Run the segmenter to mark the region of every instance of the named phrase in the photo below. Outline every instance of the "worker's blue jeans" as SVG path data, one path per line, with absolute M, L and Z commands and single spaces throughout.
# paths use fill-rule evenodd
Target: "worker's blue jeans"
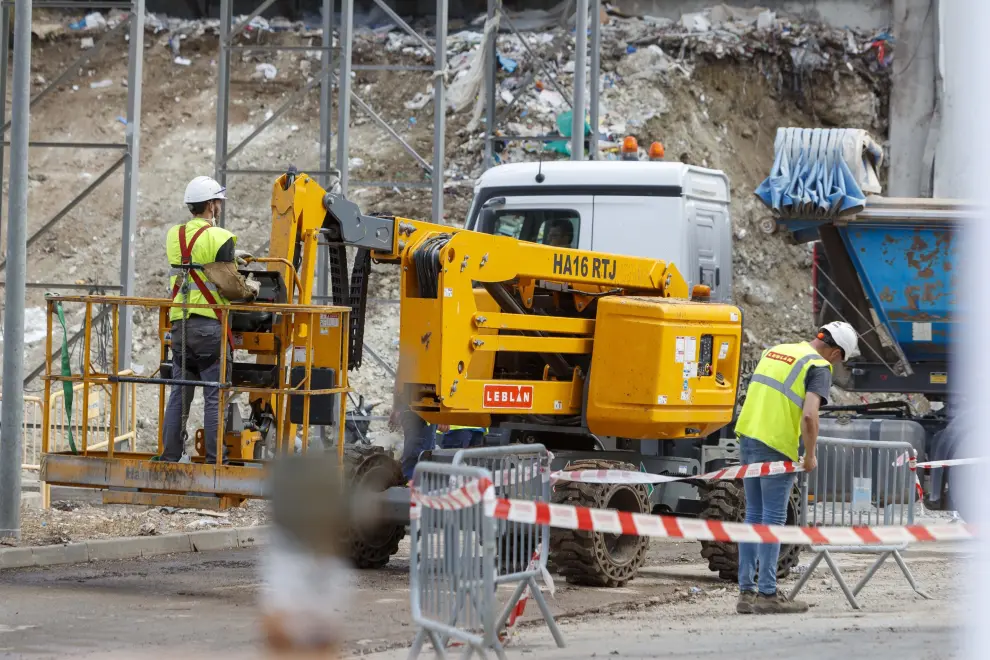
M 220 375 L 220 352 L 223 341 L 220 323 L 214 319 L 193 315 L 186 321 L 176 321 L 171 328 L 173 379 L 218 382 Z M 163 452 L 159 460 L 169 462 L 177 462 L 184 452 L 183 433 L 196 388 L 192 386 L 172 385 L 166 409 L 163 432 Z M 215 462 L 218 418 L 219 390 L 215 387 L 204 387 L 204 429 L 207 462 Z
M 485 435 L 483 431 L 475 429 L 457 429 L 449 431 L 442 436 L 441 447 L 445 449 L 458 449 L 472 447 L 479 447 L 483 445 Z
M 401 465 L 403 474 L 407 480 L 412 480 L 414 469 L 422 452 L 433 449 L 435 445 L 436 426 L 427 424 L 419 415 L 412 411 L 406 410 L 401 415 L 401 422 L 404 439 Z
M 743 479 L 746 499 L 745 523 L 781 526 L 785 523 L 788 500 L 795 480 L 795 474 L 782 474 L 769 476 Z M 758 590 L 761 594 L 772 595 L 776 593 L 776 571 L 780 550 L 780 543 L 738 543 L 738 583 L 741 592 L 754 592 Z M 787 456 L 757 440 L 744 436 L 740 436 L 741 460 L 743 464 L 791 460 Z M 759 569 L 758 585 L 756 579 L 758 565 Z

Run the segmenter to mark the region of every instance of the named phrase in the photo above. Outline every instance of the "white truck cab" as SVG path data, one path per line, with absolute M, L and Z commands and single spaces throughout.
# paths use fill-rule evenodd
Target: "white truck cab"
M 732 294 L 732 232 L 729 211 L 729 181 L 724 172 L 672 162 L 624 161 L 555 161 L 542 163 L 530 162 L 497 166 L 484 172 L 474 187 L 474 199 L 465 224 L 467 229 L 510 236 L 518 239 L 599 252 L 659 259 L 674 263 L 691 286 L 698 284 L 710 285 L 713 300 L 730 302 Z

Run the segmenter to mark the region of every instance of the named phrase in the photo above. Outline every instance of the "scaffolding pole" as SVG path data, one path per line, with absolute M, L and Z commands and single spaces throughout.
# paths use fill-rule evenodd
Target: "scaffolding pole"
M 21 466 L 22 462 L 23 382 L 24 313 L 26 294 L 26 257 L 28 185 L 28 146 L 30 111 L 31 0 L 18 0 L 15 13 L 12 121 L 10 160 L 11 176 L 9 190 L 7 258 L 2 386 L 3 396 L 0 406 L 0 485 L 0 537 L 20 540 Z M 6 63 L 6 51 L 2 57 Z
M 449 0 L 437 0 L 435 33 L 437 45 L 431 46 L 426 38 L 411 27 L 382 0 L 373 0 L 398 27 L 422 44 L 435 60 L 433 66 L 427 70 L 433 73 L 434 134 L 432 163 L 422 156 L 366 102 L 353 92 L 352 72 L 357 70 L 398 71 L 408 72 L 423 70 L 419 67 L 395 65 L 356 66 L 353 62 L 354 16 L 354 0 L 342 0 L 341 23 L 339 28 L 341 47 L 338 84 L 338 103 L 337 166 L 341 173 L 342 194 L 347 195 L 351 184 L 349 146 L 349 130 L 352 102 L 368 117 L 403 148 L 430 178 L 429 184 L 411 181 L 354 181 L 355 186 L 412 188 L 427 187 L 432 191 L 432 221 L 443 224 L 444 154 L 446 121 L 445 116 L 446 105 L 445 98 L 447 71 L 446 44 L 448 7 Z
M 572 111 L 571 160 L 584 160 L 585 95 L 587 54 L 588 9 L 588 0 L 577 0 L 577 5 L 575 35 L 575 54 L 574 91 Z
M 516 135 L 499 135 L 500 126 L 527 85 L 531 85 L 538 79 L 558 92 L 573 112 L 572 121 L 571 158 L 578 161 L 584 158 L 584 111 L 588 77 L 592 81 L 590 95 L 591 131 L 590 158 L 599 158 L 597 125 L 600 121 L 599 112 L 601 60 L 600 56 L 601 40 L 601 0 L 578 0 L 562 5 L 561 22 L 569 22 L 569 9 L 576 4 L 575 21 L 575 62 L 573 90 L 567 90 L 528 43 L 526 36 L 517 29 L 510 16 L 506 13 L 501 0 L 488 0 L 488 20 L 492 21 L 496 13 L 500 14 L 500 24 L 517 36 L 535 67 L 516 91 L 513 100 L 499 111 L 497 45 L 497 34 L 493 34 L 486 44 L 485 77 L 486 116 L 484 142 L 483 171 L 497 164 L 497 144 L 507 145 L 512 142 L 560 142 L 567 139 L 558 134 L 530 136 Z M 589 72 L 580 63 L 587 64 L 588 9 L 590 5 L 593 18 L 591 25 L 592 52 Z
M 125 133 L 126 146 L 124 169 L 123 221 L 120 263 L 120 274 L 121 296 L 135 296 L 135 246 L 137 225 L 136 221 L 139 184 L 139 157 L 143 68 L 145 0 L 134 0 L 129 19 L 128 93 Z M 132 310 L 128 305 L 118 323 L 118 371 L 131 369 L 132 319 Z
M 252 12 L 234 24 L 234 0 L 220 0 L 219 51 L 217 65 L 217 106 L 214 178 L 221 186 L 228 187 L 228 176 L 241 175 L 271 176 L 284 173 L 286 169 L 252 169 L 233 166 L 230 162 L 263 132 L 315 88 L 320 87 L 320 122 L 319 163 L 313 167 L 303 166 L 297 168 L 317 178 L 326 186 L 330 170 L 330 147 L 332 132 L 329 124 L 330 118 L 331 89 L 333 82 L 332 70 L 333 0 L 322 0 L 322 41 L 320 46 L 298 46 L 275 44 L 236 44 L 235 39 L 244 32 L 253 19 L 261 15 L 274 4 L 276 0 L 265 0 L 256 6 Z M 231 148 L 229 142 L 229 115 L 231 84 L 232 52 L 255 51 L 273 52 L 302 51 L 321 51 L 321 69 L 310 81 L 290 94 L 280 106 L 245 138 Z M 219 226 L 225 226 L 225 207 L 218 220 Z M 321 269 L 318 264 L 317 282 L 319 287 Z
M 141 101 L 143 70 L 145 0 L 132 0 L 128 2 L 109 1 L 104 4 L 90 6 L 128 10 L 128 19 L 111 28 L 98 39 L 96 44 L 67 66 L 37 94 L 28 97 L 29 110 L 78 75 L 82 67 L 91 60 L 124 29 L 128 27 L 128 81 L 125 135 L 124 142 L 90 142 L 44 141 L 27 142 L 30 148 L 54 148 L 120 151 L 121 155 L 84 189 L 76 195 L 26 240 L 28 248 L 55 227 L 119 169 L 123 167 L 123 196 L 120 263 L 120 283 L 122 295 L 134 295 L 136 218 L 137 213 Z M 132 318 L 129 314 L 122 318 L 118 331 L 118 363 L 121 369 L 129 369 L 131 360 Z M 9 52 L 10 12 L 14 0 L 3 0 L 0 12 L 0 54 Z M 48 9 L 80 9 L 80 2 L 71 0 L 34 0 L 33 6 Z M 0 98 L 5 98 L 7 93 L 8 65 L 7 57 L 0 56 Z M 5 132 L 11 124 L 6 119 L 5 110 L 0 103 L 0 124 Z M 0 163 L 3 159 L 5 142 L 0 142 Z M 0 269 L 10 268 L 5 259 L 0 264 Z M 0 185 L 3 174 L 0 169 Z

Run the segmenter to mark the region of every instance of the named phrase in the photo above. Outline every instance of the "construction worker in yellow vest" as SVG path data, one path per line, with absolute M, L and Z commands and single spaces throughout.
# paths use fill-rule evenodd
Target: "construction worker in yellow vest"
M 764 351 L 751 380 L 735 430 L 740 442 L 742 464 L 784 461 L 799 462 L 807 473 L 815 469 L 820 405 L 827 404 L 832 381 L 832 366 L 859 356 L 857 332 L 847 323 L 833 322 L 822 327 L 810 342 L 778 345 Z M 737 613 L 800 613 L 808 610 L 807 603 L 789 600 L 777 591 L 776 576 L 780 545 L 772 543 L 739 543 L 738 580 L 740 592 Z M 746 523 L 782 526 L 786 521 L 787 506 L 796 475 L 792 473 L 743 479 L 746 501 Z M 801 441 L 805 447 L 803 458 L 799 458 Z
M 237 262 L 245 254 L 235 250 L 236 238 L 233 233 L 215 225 L 225 198 L 225 189 L 210 177 L 200 176 L 189 182 L 183 198 L 193 218 L 184 224 L 173 226 L 166 236 L 166 254 L 171 267 L 167 294 L 173 302 L 170 312 L 170 335 L 172 354 L 172 380 L 219 383 L 221 350 L 229 343 L 214 309 L 190 307 L 194 305 L 225 305 L 232 301 L 249 301 L 257 297 L 261 284 L 253 279 L 246 279 L 237 271 Z M 179 462 L 184 451 L 186 418 L 195 393 L 195 386 L 174 384 L 166 408 L 163 432 L 164 450 L 158 461 Z M 216 462 L 219 390 L 216 385 L 204 387 L 204 424 L 206 461 Z
M 441 448 L 448 449 L 457 449 L 482 446 L 488 429 L 483 427 L 450 425 L 438 425 L 438 433 L 442 434 Z

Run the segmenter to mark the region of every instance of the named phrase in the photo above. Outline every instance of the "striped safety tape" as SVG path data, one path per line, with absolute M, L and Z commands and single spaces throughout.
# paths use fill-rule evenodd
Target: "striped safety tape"
M 410 517 L 419 519 L 419 507 L 451 511 L 465 509 L 483 502 L 492 501 L 494 497 L 491 480 L 485 478 L 469 481 L 463 486 L 445 493 L 427 495 L 412 487 L 410 493 Z
M 922 469 L 939 468 L 964 465 L 980 464 L 986 462 L 987 458 L 961 458 L 959 459 L 955 459 L 936 461 L 932 461 L 921 463 L 917 463 L 916 467 Z
M 565 481 L 602 484 L 652 484 L 691 480 L 715 481 L 720 480 L 731 480 L 803 472 L 803 467 L 796 463 L 787 461 L 758 463 L 730 467 L 701 475 L 685 476 L 664 475 L 622 470 L 599 470 L 557 471 L 550 475 L 551 481 Z
M 802 545 L 829 545 L 860 546 L 973 539 L 974 533 L 972 526 L 961 524 L 858 527 L 815 527 L 775 526 L 651 515 L 511 499 L 492 499 L 485 503 L 487 513 L 497 519 L 564 529 L 626 535 L 724 542 L 778 543 Z

